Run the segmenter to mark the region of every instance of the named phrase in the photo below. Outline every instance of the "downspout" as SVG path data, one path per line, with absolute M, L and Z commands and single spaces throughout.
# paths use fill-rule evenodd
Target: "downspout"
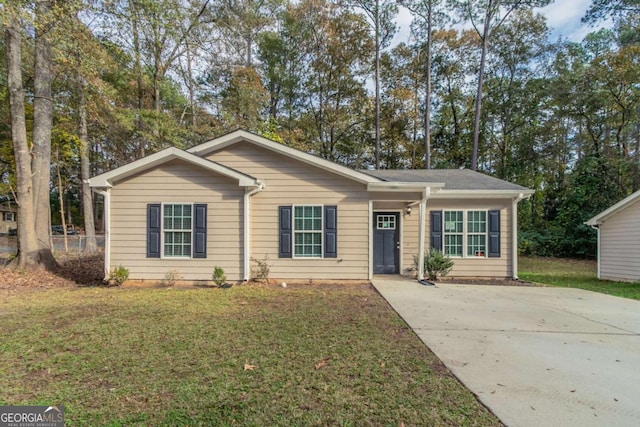
M 368 272 L 369 280 L 373 280 L 373 201 L 369 200 L 368 203 L 368 246 L 369 270 Z
M 518 203 L 522 200 L 530 196 L 524 196 L 522 192 L 518 196 L 512 199 L 512 265 L 512 278 L 517 281 L 518 277 L 518 217 L 517 213 L 518 207 Z
M 598 224 L 596 225 L 591 225 L 591 227 L 597 231 L 597 278 L 601 280 L 601 266 L 600 261 L 601 263 L 600 248 L 600 225 Z
M 104 233 L 104 274 L 105 272 L 104 280 L 107 280 L 109 276 L 111 270 L 110 265 L 110 245 L 111 247 L 110 238 L 110 230 L 111 226 L 110 213 L 110 187 L 103 191 L 99 190 L 93 190 L 98 194 L 102 195 L 104 200 L 104 204 L 103 211 L 105 228 Z
M 431 188 L 427 186 L 423 192 L 423 196 L 420 202 L 419 213 L 419 245 L 418 252 L 419 250 L 418 259 L 418 280 L 422 280 L 424 277 L 424 266 L 425 244 L 425 236 L 426 228 L 425 224 L 426 212 L 426 205 L 427 201 L 430 197 L 431 193 Z
M 244 232 L 243 259 L 244 281 L 248 281 L 250 278 L 250 269 L 251 247 L 251 236 L 250 197 L 262 191 L 265 187 L 264 181 L 256 180 L 257 187 L 250 191 L 245 190 L 244 199 L 244 222 L 243 226 Z

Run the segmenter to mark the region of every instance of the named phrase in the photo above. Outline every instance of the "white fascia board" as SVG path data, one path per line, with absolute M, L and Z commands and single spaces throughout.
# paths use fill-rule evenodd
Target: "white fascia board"
M 639 190 L 597 215 L 585 222 L 585 224 L 592 226 L 596 226 L 602 224 L 606 219 L 629 206 L 640 200 L 640 190 Z
M 243 174 L 219 164 L 199 157 L 195 155 L 173 147 L 166 149 L 102 174 L 89 179 L 89 184 L 91 187 L 108 188 L 112 186 L 115 181 L 120 180 L 175 159 L 179 159 L 238 181 L 239 186 L 248 187 L 258 185 L 255 178 Z
M 228 134 L 188 149 L 187 152 L 200 156 L 205 155 L 210 152 L 215 150 L 219 150 L 239 142 L 244 141 L 249 142 L 286 156 L 314 166 L 319 167 L 347 178 L 363 184 L 375 182 L 383 182 L 379 179 L 338 164 L 304 152 L 288 147 L 285 145 L 254 134 L 243 130 L 238 130 Z
M 389 181 L 383 181 L 381 182 L 375 182 L 367 184 L 367 191 L 372 192 L 422 192 L 429 188 L 436 190 L 442 189 L 445 185 L 444 183 L 409 182 Z
M 509 198 L 520 197 L 527 198 L 534 194 L 535 190 L 458 190 L 451 190 L 444 189 L 432 194 L 431 198 L 436 199 L 462 199 L 485 198 Z

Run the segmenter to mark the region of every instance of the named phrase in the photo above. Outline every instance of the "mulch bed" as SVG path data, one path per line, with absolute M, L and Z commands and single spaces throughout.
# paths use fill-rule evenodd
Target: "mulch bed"
M 41 290 L 82 286 L 97 286 L 103 284 L 104 271 L 103 256 L 99 254 L 90 256 L 66 256 L 56 257 L 60 265 L 55 271 L 37 270 L 21 271 L 12 267 L 9 258 L 3 258 L 0 262 L 0 290 L 17 290 L 22 289 Z

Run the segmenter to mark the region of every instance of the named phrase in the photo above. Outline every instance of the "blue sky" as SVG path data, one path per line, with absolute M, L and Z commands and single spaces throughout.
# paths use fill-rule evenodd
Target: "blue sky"
M 541 13 L 547 17 L 547 24 L 550 29 L 550 40 L 555 41 L 561 37 L 576 42 L 581 41 L 585 35 L 597 29 L 582 23 L 581 20 L 591 3 L 591 0 L 555 0 L 546 7 L 537 9 Z M 399 31 L 395 36 L 393 44 L 409 41 L 409 27 L 412 18 L 408 10 L 401 8 L 397 18 L 397 22 L 399 27 Z

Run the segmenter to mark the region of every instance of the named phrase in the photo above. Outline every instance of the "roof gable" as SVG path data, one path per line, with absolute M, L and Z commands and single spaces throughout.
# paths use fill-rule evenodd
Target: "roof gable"
M 639 190 L 597 215 L 585 222 L 585 224 L 592 226 L 600 225 L 612 216 L 640 201 L 640 190 Z
M 257 182 L 256 178 L 250 176 L 220 164 L 197 156 L 174 147 L 171 147 L 102 174 L 89 179 L 89 186 L 102 188 L 111 186 L 115 182 L 168 162 L 174 160 L 179 159 L 191 164 L 238 181 L 238 186 L 256 186 Z
M 237 130 L 230 133 L 201 144 L 188 149 L 187 152 L 191 153 L 197 156 L 203 156 L 215 151 L 222 149 L 239 142 L 248 142 L 300 161 L 304 163 L 318 167 L 345 177 L 360 183 L 366 184 L 376 182 L 381 182 L 381 180 L 375 177 L 352 169 L 341 165 L 301 151 L 244 130 Z

